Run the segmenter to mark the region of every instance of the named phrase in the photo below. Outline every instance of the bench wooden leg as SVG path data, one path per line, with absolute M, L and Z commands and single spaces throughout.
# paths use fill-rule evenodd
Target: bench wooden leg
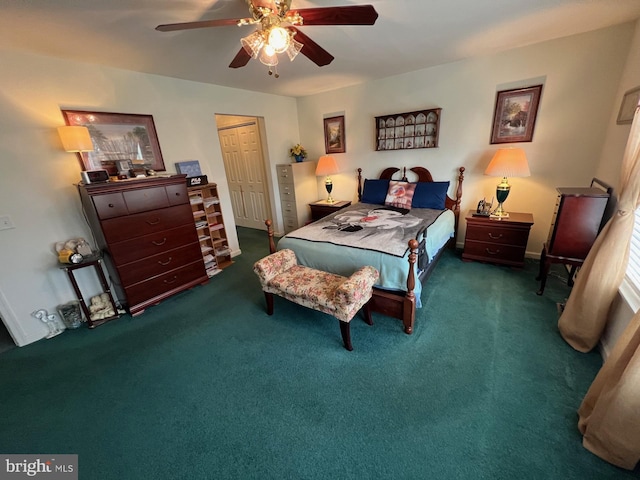
M 274 305 L 273 294 L 268 292 L 264 292 L 265 297 L 267 306 L 267 314 L 269 315 L 273 315 L 274 309 Z
M 369 325 L 373 325 L 372 315 L 371 314 L 371 310 L 369 306 L 369 302 L 367 302 L 363 307 L 363 311 L 365 318 L 365 322 Z
M 339 320 L 340 327 L 341 333 L 345 348 L 350 351 L 354 350 L 353 349 L 350 336 L 350 326 L 349 322 L 344 322 Z

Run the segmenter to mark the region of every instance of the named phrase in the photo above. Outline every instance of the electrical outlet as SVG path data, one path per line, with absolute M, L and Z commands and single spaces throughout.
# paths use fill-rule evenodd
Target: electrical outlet
M 12 220 L 9 215 L 2 215 L 4 216 L 0 216 L 0 230 L 6 230 L 15 228 L 15 226 L 12 221 Z

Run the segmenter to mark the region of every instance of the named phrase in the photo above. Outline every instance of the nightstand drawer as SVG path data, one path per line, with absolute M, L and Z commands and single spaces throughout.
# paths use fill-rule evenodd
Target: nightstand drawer
M 502 225 L 469 225 L 466 234 L 466 238 L 470 240 L 487 242 L 504 245 L 521 245 L 526 244 L 529 234 L 529 229 L 516 228 L 512 228 Z
M 525 247 L 521 246 L 496 244 L 494 243 L 469 240 L 465 242 L 464 253 L 464 257 L 468 259 L 500 263 L 505 263 L 518 266 L 522 265 L 524 261 Z

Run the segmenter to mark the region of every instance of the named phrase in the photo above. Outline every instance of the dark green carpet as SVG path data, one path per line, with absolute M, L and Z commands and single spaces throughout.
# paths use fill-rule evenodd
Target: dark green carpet
M 425 289 L 413 336 L 404 335 L 400 321 L 374 314 L 374 326 L 369 327 L 358 317 L 352 323 L 353 353 L 343 349 L 337 320 L 276 298 L 274 317 L 266 316 L 263 294 L 250 266 L 268 252 L 265 232 L 239 229 L 242 255 L 207 285 L 176 296 L 136 318 L 124 317 L 93 330 L 81 329 L 0 355 L 1 396 L 0 453 L 78 453 L 81 479 L 584 479 L 635 478 L 635 474 L 613 467 L 582 448 L 575 412 L 600 366 L 599 353 L 581 354 L 570 348 L 556 332 L 557 306 L 569 293 L 563 277 L 551 276 L 544 297 L 537 297 L 536 263 L 531 261 L 523 271 L 477 263 L 463 263 L 453 251 L 445 254 Z

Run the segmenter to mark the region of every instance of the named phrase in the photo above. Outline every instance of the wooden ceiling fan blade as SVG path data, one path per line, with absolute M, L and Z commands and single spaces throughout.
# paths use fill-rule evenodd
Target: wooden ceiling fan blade
M 162 32 L 175 31 L 193 29 L 210 27 L 229 26 L 236 26 L 238 22 L 244 20 L 252 23 L 253 19 L 245 18 L 247 19 L 230 19 L 208 20 L 188 22 L 158 25 L 155 29 Z
M 251 56 L 246 52 L 244 48 L 240 48 L 237 54 L 232 61 L 229 66 L 229 68 L 237 68 L 241 67 L 246 66 L 251 58 Z
M 297 12 L 303 19 L 304 26 L 323 25 L 374 25 L 378 17 L 378 14 L 372 5 L 360 5 L 358 6 L 346 6 L 324 7 L 297 9 L 293 9 L 292 12 Z
M 295 40 L 303 44 L 303 48 L 299 51 L 317 65 L 321 67 L 329 64 L 334 60 L 333 56 L 302 32 L 298 29 L 294 27 L 287 27 L 296 31 Z

